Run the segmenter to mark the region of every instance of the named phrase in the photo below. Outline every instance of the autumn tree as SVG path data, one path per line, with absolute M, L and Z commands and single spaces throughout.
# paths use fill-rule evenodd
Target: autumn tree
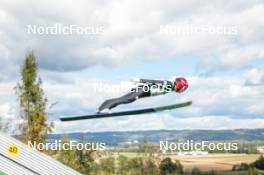
M 41 79 L 37 76 L 38 68 L 37 59 L 32 51 L 27 51 L 24 62 L 21 68 L 21 79 L 15 88 L 16 92 L 18 96 L 18 100 L 20 109 L 20 116 L 24 121 L 20 128 L 21 128 L 22 133 L 25 137 L 24 136 L 24 141 L 28 141 L 40 143 L 44 142 L 47 133 L 51 131 L 52 126 L 46 123 L 47 119 L 47 114 L 46 109 L 47 103 L 47 99 L 42 88 L 42 84 Z

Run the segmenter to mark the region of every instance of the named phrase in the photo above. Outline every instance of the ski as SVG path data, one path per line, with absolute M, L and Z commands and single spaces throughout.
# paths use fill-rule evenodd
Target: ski
M 159 112 L 167 110 L 170 110 L 183 107 L 190 106 L 192 103 L 192 101 L 188 101 L 188 102 L 181 103 L 169 105 L 157 107 L 148 108 L 142 109 L 138 109 L 134 110 L 124 111 L 109 113 L 99 113 L 88 115 L 79 116 L 65 117 L 61 117 L 60 120 L 63 121 L 72 121 L 77 120 L 94 119 L 98 118 L 115 117 L 129 115 L 137 115 L 151 113 Z

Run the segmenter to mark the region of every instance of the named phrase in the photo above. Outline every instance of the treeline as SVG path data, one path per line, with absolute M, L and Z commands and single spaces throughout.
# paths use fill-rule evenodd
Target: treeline
M 263 155 L 261 155 L 258 160 L 257 160 L 254 162 L 250 164 L 244 163 L 239 164 L 241 165 L 234 165 L 232 169 L 234 171 L 248 171 L 248 174 L 251 175 L 256 175 L 258 174 L 258 170 L 264 170 L 264 159 Z
M 230 152 L 233 153 L 238 153 L 253 154 L 257 154 L 261 153 L 257 150 L 257 148 L 259 145 L 264 145 L 264 142 L 262 141 L 258 141 L 244 142 L 240 141 L 242 142 L 238 142 L 238 150 Z
M 206 151 L 209 153 L 226 153 L 251 154 L 260 154 L 260 153 L 257 149 L 258 146 L 263 145 L 264 145 L 264 142 L 262 141 L 228 141 L 231 142 L 237 142 L 237 145 L 238 149 L 236 150 L 220 150 L 216 149 L 214 150 L 206 149 L 202 151 Z M 143 153 L 147 151 L 148 152 L 152 154 L 162 153 L 158 144 L 148 142 L 147 139 L 143 139 L 145 140 L 142 142 L 131 145 L 126 145 L 126 151 L 133 152 L 139 152 Z M 176 151 L 166 151 L 169 153 L 176 153 Z M 216 144 L 219 142 L 213 142 Z M 135 148 L 136 145 L 139 148 Z M 224 141 L 220 143 L 225 143 Z M 118 147 L 116 150 L 118 151 Z M 146 138 L 145 136 L 144 138 Z M 228 143 L 227 141 L 226 143 Z M 132 148 L 129 148 L 130 147 Z M 190 149 L 191 151 L 191 148 Z
M 224 174 L 213 170 L 208 172 L 203 172 L 196 168 L 188 172 L 186 172 L 182 164 L 177 160 L 173 160 L 169 157 L 162 158 L 153 156 L 153 147 L 149 147 L 145 143 L 141 148 L 141 153 L 144 151 L 145 154 L 140 154 L 141 156 L 134 157 L 130 157 L 122 155 L 110 155 L 105 153 L 101 153 L 104 151 L 76 150 L 78 149 L 68 150 L 60 150 L 47 152 L 61 162 L 85 175 L 149 175 L 220 175 Z M 70 141 L 66 135 L 62 135 L 62 143 L 69 143 Z M 85 143 L 90 142 L 83 135 L 80 139 L 80 143 Z

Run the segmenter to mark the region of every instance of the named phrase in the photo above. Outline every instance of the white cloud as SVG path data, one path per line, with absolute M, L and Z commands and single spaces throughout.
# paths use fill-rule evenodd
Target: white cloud
M 247 77 L 246 85 L 264 85 L 264 72 L 263 68 L 261 69 L 262 68 L 257 69 L 259 68 L 256 68 L 249 70 L 247 74 L 247 75 L 246 79 Z
M 151 2 L 133 1 L 106 1 L 102 4 L 92 0 L 88 1 L 75 1 L 74 4 L 70 1 L 38 1 L 27 0 L 17 3 L 13 3 L 9 1 L 2 1 L 0 11 L 2 47 L 7 49 L 8 58 L 21 62 L 25 49 L 31 47 L 36 51 L 40 58 L 41 67 L 52 70 L 65 71 L 70 71 L 84 69 L 90 66 L 97 65 L 122 64 L 135 59 L 140 60 L 145 59 L 171 57 L 176 58 L 184 54 L 190 55 L 195 54 L 200 54 L 204 57 L 212 57 L 218 60 L 221 65 L 231 68 L 245 66 L 252 59 L 256 56 L 263 58 L 263 37 L 263 21 L 259 16 L 264 16 L 264 6 L 262 1 L 252 1 L 247 3 L 240 1 L 224 2 L 226 1 L 208 1 L 198 2 L 190 0 L 185 2 L 176 1 L 172 2 L 156 1 L 155 3 Z M 31 24 L 43 25 L 49 26 L 56 23 L 69 24 L 75 24 L 83 26 L 90 25 L 100 25 L 105 26 L 105 34 L 97 36 L 35 36 L 26 34 L 26 25 Z M 198 25 L 198 26 L 207 25 L 214 27 L 221 26 L 236 26 L 238 34 L 234 36 L 218 35 L 214 35 L 207 33 L 187 36 L 183 35 L 163 35 L 159 33 L 160 25 L 169 25 L 181 27 L 187 24 Z M 0 59 L 4 58 L 2 55 Z

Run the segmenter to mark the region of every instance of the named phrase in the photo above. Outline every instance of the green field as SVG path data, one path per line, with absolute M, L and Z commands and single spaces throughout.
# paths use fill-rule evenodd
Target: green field
M 143 157 L 143 154 L 142 153 L 130 152 L 120 152 L 119 155 L 122 155 L 130 158 L 139 157 Z

